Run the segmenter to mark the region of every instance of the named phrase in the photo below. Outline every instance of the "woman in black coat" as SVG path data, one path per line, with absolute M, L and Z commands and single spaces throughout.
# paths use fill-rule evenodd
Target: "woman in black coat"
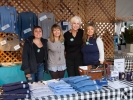
M 22 63 L 21 70 L 23 70 L 25 74 L 27 81 L 34 82 L 40 81 L 43 80 L 44 76 L 44 70 L 47 71 L 47 40 L 42 38 L 42 28 L 40 26 L 36 26 L 33 30 L 33 36 L 31 36 L 27 39 L 25 41 L 23 50 L 22 59 Z

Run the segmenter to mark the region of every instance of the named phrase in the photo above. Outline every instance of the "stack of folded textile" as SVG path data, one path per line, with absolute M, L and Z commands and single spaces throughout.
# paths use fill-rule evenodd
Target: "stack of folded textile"
M 84 76 L 77 76 L 65 78 L 60 79 L 63 80 L 68 83 L 73 87 L 75 87 L 73 88 L 80 92 L 84 92 L 88 91 L 97 90 L 102 88 L 102 86 L 98 85 L 95 80 L 90 80 L 91 77 L 86 75 L 82 75 Z
M 2 87 L 0 87 L 0 100 L 2 100 Z
M 51 95 L 55 95 L 54 94 L 50 89 L 51 88 L 47 87 L 49 86 L 42 83 L 38 83 L 40 82 L 36 83 L 29 83 L 30 92 L 31 94 L 31 98 L 37 98 Z
M 108 86 L 108 83 L 106 78 L 101 78 L 103 79 L 96 80 L 96 83 L 101 86 Z
M 73 94 L 78 93 L 73 89 L 74 88 L 70 86 L 72 85 L 68 84 L 62 80 L 59 81 L 55 82 L 47 82 L 47 83 L 50 88 L 54 93 L 56 95 L 60 95 Z
M 0 87 L 0 94 L 2 91 L 2 87 Z
M 2 87 L 3 91 L 3 95 L 2 93 L 4 100 L 12 100 L 19 99 L 23 99 L 28 98 L 26 99 L 30 98 L 29 90 L 29 86 L 27 82 L 25 81 L 20 81 L 22 82 L 17 82 L 8 84 L 4 84 Z

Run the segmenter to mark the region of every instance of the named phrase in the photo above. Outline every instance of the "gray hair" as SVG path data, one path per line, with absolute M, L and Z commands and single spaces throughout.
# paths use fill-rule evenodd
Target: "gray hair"
M 71 18 L 70 22 L 71 24 L 76 21 L 79 21 L 80 26 L 82 22 L 80 17 L 79 16 L 75 16 Z

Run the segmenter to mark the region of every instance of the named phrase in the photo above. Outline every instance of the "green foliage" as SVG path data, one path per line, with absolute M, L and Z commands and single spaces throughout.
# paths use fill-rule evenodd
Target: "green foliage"
M 126 42 L 126 43 L 131 44 L 133 44 L 133 29 L 129 29 L 131 30 L 125 30 L 124 37 L 124 38 Z

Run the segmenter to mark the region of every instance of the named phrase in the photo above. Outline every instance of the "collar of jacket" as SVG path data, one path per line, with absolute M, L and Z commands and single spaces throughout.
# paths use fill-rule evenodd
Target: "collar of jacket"
M 35 37 L 34 36 L 30 36 L 29 38 L 25 40 L 26 43 L 30 43 L 30 45 L 33 45 L 33 40 Z M 46 39 L 41 38 L 41 43 L 42 41 L 43 46 L 46 45 L 46 43 L 45 45 Z

